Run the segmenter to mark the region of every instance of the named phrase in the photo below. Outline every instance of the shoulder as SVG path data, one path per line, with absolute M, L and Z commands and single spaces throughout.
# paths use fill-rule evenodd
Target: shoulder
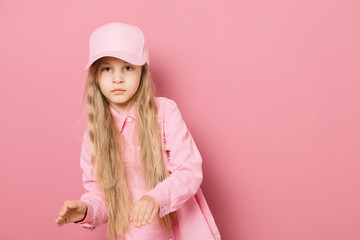
M 155 99 L 157 103 L 157 104 L 164 105 L 174 104 L 175 102 L 175 101 L 169 98 L 165 97 L 155 97 Z
M 172 109 L 177 108 L 177 103 L 173 100 L 169 98 L 165 97 L 157 97 L 155 98 L 159 113 L 163 113 L 167 112 Z

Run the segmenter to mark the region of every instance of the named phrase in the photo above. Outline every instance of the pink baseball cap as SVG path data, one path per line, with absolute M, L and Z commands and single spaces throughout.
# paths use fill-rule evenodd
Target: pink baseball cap
M 136 65 L 140 66 L 146 63 L 149 65 L 149 60 L 148 51 L 144 36 L 142 32 L 138 27 L 123 23 L 117 22 L 112 22 L 101 26 L 91 33 L 89 44 L 90 42 L 90 51 L 88 64 L 86 65 L 85 70 L 87 70 L 90 66 L 93 63 L 97 60 L 102 57 L 109 56 L 118 58 L 130 63 Z

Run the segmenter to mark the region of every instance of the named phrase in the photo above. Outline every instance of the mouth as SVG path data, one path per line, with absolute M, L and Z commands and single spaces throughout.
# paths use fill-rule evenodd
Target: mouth
M 122 89 L 115 89 L 110 92 L 124 92 L 126 90 Z

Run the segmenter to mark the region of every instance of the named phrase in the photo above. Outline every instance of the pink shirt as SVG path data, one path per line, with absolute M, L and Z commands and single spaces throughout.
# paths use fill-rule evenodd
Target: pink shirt
M 125 155 L 124 163 L 129 174 L 128 182 L 133 196 L 133 203 L 145 195 L 153 196 L 160 203 L 159 218 L 175 210 L 178 217 L 178 223 L 174 225 L 172 231 L 164 232 L 160 226 L 159 220 L 155 220 L 151 223 L 140 228 L 134 227 L 131 223 L 129 233 L 124 239 L 129 240 L 135 239 L 140 240 L 152 239 L 163 240 L 187 240 L 191 239 L 206 240 L 220 239 L 220 234 L 200 187 L 203 178 L 202 169 L 202 158 L 186 125 L 175 101 L 164 97 L 157 97 L 156 101 L 158 108 L 158 118 L 162 136 L 163 152 L 166 167 L 170 174 L 165 180 L 149 191 L 145 185 L 144 178 L 140 172 L 141 167 L 140 160 L 140 147 L 135 144 L 136 140 L 133 136 L 135 125 L 137 104 L 135 103 L 127 116 L 120 115 L 111 106 L 110 109 L 119 129 L 126 140 Z M 85 193 L 81 195 L 80 200 L 86 203 L 88 207 L 87 215 L 82 222 L 74 223 L 92 230 L 101 224 L 106 223 L 108 215 L 101 191 L 95 179 L 95 173 L 92 169 L 90 162 L 89 134 L 85 131 L 83 139 L 80 163 L 83 173 L 82 177 Z

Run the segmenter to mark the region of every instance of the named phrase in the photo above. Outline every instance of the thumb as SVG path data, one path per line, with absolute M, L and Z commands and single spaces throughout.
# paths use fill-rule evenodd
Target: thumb
M 71 209 L 72 210 L 75 206 L 76 208 L 76 201 L 74 204 L 74 201 L 65 201 L 60 210 L 59 214 L 61 217 L 65 217 Z
M 67 208 L 70 209 L 75 209 L 80 207 L 80 205 L 78 201 L 71 201 L 67 203 Z
M 68 210 L 67 205 L 67 203 L 64 203 L 59 212 L 59 216 L 61 217 L 65 217 L 65 215 L 66 215 Z

